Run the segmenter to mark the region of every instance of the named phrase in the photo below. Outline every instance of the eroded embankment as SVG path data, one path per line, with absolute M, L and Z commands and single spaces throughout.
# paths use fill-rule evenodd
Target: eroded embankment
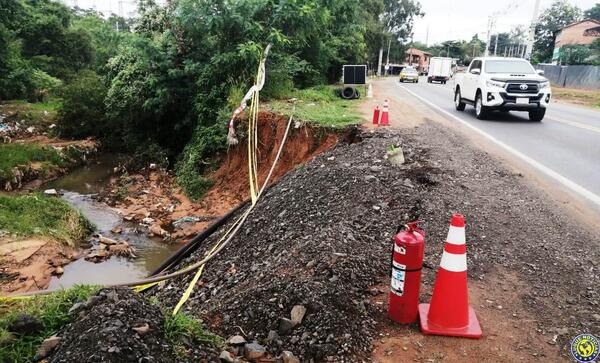
M 219 161 L 220 167 L 206 176 L 213 184 L 204 197 L 197 201 L 193 201 L 186 197 L 176 184 L 173 176 L 162 171 L 152 171 L 123 178 L 104 194 L 103 200 L 120 210 L 126 219 L 141 222 L 145 220 L 150 226 L 150 231 L 167 239 L 174 240 L 188 239 L 202 230 L 216 218 L 223 215 L 249 197 L 248 162 L 247 142 L 245 142 L 246 124 L 243 120 L 237 128 L 240 143 L 229 148 Z M 271 184 L 289 171 L 298 167 L 336 144 L 340 138 L 348 137 L 349 130 L 331 129 L 303 124 L 295 123 L 290 132 L 285 146 L 271 178 Z M 287 124 L 288 119 L 284 116 L 266 112 L 260 112 L 258 122 L 258 164 L 259 186 L 263 183 L 275 158 Z M 120 194 L 123 198 L 117 199 Z

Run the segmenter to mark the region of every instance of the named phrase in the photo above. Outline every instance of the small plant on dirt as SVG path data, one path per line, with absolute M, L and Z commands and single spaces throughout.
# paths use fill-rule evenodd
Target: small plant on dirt
M 399 149 L 399 147 L 396 147 L 398 146 L 392 144 L 388 146 L 387 151 L 388 154 L 392 154 L 396 153 Z
M 39 193 L 24 195 L 0 195 L 0 224 L 3 230 L 20 238 L 35 236 L 42 236 L 49 237 L 59 242 L 72 245 L 86 237 L 95 228 L 80 212 L 75 210 L 66 202 L 61 199 Z
M 124 172 L 119 178 L 119 181 L 115 195 L 115 198 L 120 201 L 123 201 L 127 197 L 129 189 L 130 184 L 129 176 L 128 172 Z
M 94 286 L 79 285 L 66 290 L 47 295 L 36 296 L 29 299 L 11 300 L 0 300 L 0 362 L 33 362 L 39 346 L 43 340 L 51 336 L 74 319 L 68 312 L 75 303 L 84 301 L 100 289 Z M 9 332 L 11 326 L 22 314 L 35 318 L 41 323 L 38 330 L 27 334 L 16 334 Z
M 217 349 L 223 347 L 224 341 L 221 337 L 206 330 L 198 320 L 184 313 L 179 313 L 173 316 L 170 311 L 165 311 L 164 333 L 167 340 L 172 346 L 174 355 L 180 359 L 187 357 L 187 349 L 183 339 L 186 339 L 197 344 L 207 345 Z
M 13 170 L 16 167 L 29 165 L 34 162 L 45 163 L 58 167 L 64 166 L 65 162 L 57 151 L 51 148 L 32 144 L 0 144 L 0 167 L 0 181 L 11 178 Z

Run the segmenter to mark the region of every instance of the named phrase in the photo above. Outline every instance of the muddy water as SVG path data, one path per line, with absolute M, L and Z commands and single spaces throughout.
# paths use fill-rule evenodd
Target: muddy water
M 151 238 L 147 236 L 145 228 L 133 223 L 124 221 L 118 213 L 106 205 L 96 202 L 90 195 L 98 192 L 115 177 L 113 170 L 119 161 L 118 155 L 102 155 L 96 163 L 77 169 L 67 175 L 48 184 L 44 188 L 54 188 L 61 191 L 63 199 L 82 212 L 96 227 L 95 233 L 101 234 L 109 238 L 126 240 L 136 250 L 134 259 L 114 256 L 101 263 L 88 262 L 83 257 L 63 267 L 65 273 L 59 277 L 53 277 L 50 283 L 49 289 L 63 288 L 78 284 L 108 284 L 128 281 L 146 276 L 157 267 L 169 256 L 182 245 L 176 244 L 167 244 L 159 238 Z M 122 233 L 118 234 L 111 233 L 111 229 L 118 226 L 122 229 Z

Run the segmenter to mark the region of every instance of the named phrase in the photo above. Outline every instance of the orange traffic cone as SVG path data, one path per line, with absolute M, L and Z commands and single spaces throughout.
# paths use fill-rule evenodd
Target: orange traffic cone
M 380 112 L 379 106 L 375 106 L 377 107 L 374 110 L 374 112 L 372 122 L 373 125 L 377 125 L 379 124 Z
M 389 114 L 388 116 L 389 110 L 389 104 L 387 98 L 384 102 L 383 110 L 382 111 L 380 125 L 383 126 L 389 126 Z
M 463 216 L 455 213 L 452 217 L 448 235 L 434 287 L 431 304 L 419 304 L 419 312 L 421 329 L 426 334 L 453 336 L 473 338 L 479 338 L 483 335 L 474 310 L 468 303 L 467 268 L 464 222 Z

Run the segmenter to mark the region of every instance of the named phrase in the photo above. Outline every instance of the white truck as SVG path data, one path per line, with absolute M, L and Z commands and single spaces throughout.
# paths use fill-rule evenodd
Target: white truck
M 452 74 L 452 69 L 453 59 L 445 57 L 430 57 L 427 79 L 428 83 L 436 82 L 440 82 L 444 84 L 449 80 Z
M 496 110 L 506 112 L 513 110 L 520 111 L 528 111 L 530 121 L 542 121 L 551 97 L 551 90 L 549 81 L 543 77 L 543 70 L 536 71 L 528 61 L 520 58 L 485 57 L 473 59 L 465 73 L 457 73 L 455 77 L 454 102 L 456 110 L 463 111 L 467 103 L 475 107 L 475 114 L 478 119 L 485 119 L 491 111 Z

